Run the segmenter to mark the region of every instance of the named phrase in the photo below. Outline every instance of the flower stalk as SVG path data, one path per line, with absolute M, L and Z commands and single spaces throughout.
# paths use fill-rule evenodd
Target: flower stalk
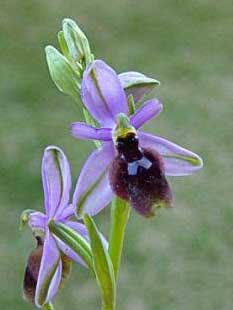
M 118 197 L 114 197 L 111 208 L 111 227 L 109 245 L 109 252 L 112 262 L 114 271 L 115 279 L 117 279 L 118 274 L 121 260 L 123 245 L 125 233 L 126 226 L 129 218 L 130 212 L 130 207 L 129 207 L 127 202 L 122 200 Z

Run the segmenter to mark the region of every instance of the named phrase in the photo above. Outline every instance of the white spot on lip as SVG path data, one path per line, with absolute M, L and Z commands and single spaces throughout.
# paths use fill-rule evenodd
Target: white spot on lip
M 139 160 L 135 161 L 131 163 L 128 163 L 128 174 L 131 175 L 136 175 L 137 173 L 138 167 L 140 166 L 146 169 L 149 169 L 151 167 L 152 163 L 151 161 L 144 157 L 143 157 Z

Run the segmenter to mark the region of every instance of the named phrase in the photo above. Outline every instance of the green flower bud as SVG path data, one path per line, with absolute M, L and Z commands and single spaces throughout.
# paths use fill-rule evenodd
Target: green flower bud
M 80 72 L 80 76 L 83 70 L 83 66 L 78 62 L 75 61 L 69 51 L 66 40 L 65 41 L 64 33 L 63 31 L 59 31 L 58 34 L 58 40 L 60 48 L 62 53 L 66 58 L 74 70 Z
M 68 47 L 64 37 L 64 33 L 63 31 L 59 31 L 57 37 L 58 37 L 58 41 L 60 48 L 61 51 L 64 56 L 69 60 L 70 60 L 71 56 L 70 56 Z
M 52 79 L 60 91 L 72 96 L 75 97 L 78 95 L 80 87 L 80 83 L 81 75 L 79 71 L 78 70 L 74 70 L 71 65 L 65 57 L 56 49 L 52 46 L 47 46 L 45 49 L 47 62 L 48 64 L 49 71 Z
M 84 67 L 90 63 L 93 59 L 93 55 L 91 53 L 90 46 L 87 38 L 80 28 L 78 26 L 73 20 L 67 18 L 63 20 L 63 27 L 64 37 L 66 41 L 70 55 L 71 55 L 75 62 L 79 62 L 84 65 Z

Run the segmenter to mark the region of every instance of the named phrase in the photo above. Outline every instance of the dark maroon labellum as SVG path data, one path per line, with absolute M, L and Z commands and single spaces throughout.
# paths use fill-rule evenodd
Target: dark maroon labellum
M 41 237 L 37 236 L 36 235 L 37 244 L 37 248 L 32 251 L 28 258 L 27 264 L 24 276 L 23 286 L 23 290 L 25 299 L 33 304 L 35 304 L 35 296 L 37 283 L 40 267 L 43 251 L 43 241 Z M 60 283 L 59 288 L 60 290 L 63 286 L 64 282 L 70 274 L 72 263 L 71 259 L 63 253 L 61 251 L 62 270 L 61 281 Z
M 43 250 L 43 242 L 41 238 L 40 237 L 36 237 L 37 243 L 37 248 L 32 251 L 28 258 L 27 264 L 24 276 L 24 280 L 23 284 L 24 294 L 25 299 L 34 304 L 35 294 L 37 282 L 40 266 Z
M 122 199 L 128 201 L 130 204 L 137 212 L 146 217 L 150 217 L 155 215 L 155 209 L 165 206 L 170 206 L 172 201 L 172 196 L 170 187 L 165 177 L 163 161 L 160 155 L 156 151 L 148 149 L 143 149 L 139 147 L 138 139 L 134 133 L 129 133 L 124 137 L 118 137 L 116 143 L 118 154 L 111 164 L 109 173 L 111 186 L 114 193 Z

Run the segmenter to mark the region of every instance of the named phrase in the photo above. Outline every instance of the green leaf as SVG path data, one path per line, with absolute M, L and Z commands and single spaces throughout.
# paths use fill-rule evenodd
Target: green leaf
M 92 218 L 86 214 L 84 217 L 84 221 L 88 231 L 93 255 L 94 267 L 98 284 L 100 288 L 102 299 L 102 310 L 115 310 L 115 305 L 116 289 L 115 284 L 114 273 L 112 263 L 109 255 L 102 242 L 100 234 Z
M 80 73 L 78 70 L 74 70 L 71 65 L 65 57 L 57 50 L 52 46 L 47 46 L 45 49 L 48 66 L 51 77 L 57 87 L 60 91 L 72 96 L 76 98 L 79 94 L 80 85 L 81 77 Z
M 90 246 L 86 240 L 80 235 L 75 231 L 64 224 L 60 223 L 56 223 L 54 220 L 50 220 L 49 224 L 48 224 L 50 232 L 52 233 L 69 246 L 76 254 L 82 258 L 91 271 L 93 271 L 92 253 L 91 250 Z

